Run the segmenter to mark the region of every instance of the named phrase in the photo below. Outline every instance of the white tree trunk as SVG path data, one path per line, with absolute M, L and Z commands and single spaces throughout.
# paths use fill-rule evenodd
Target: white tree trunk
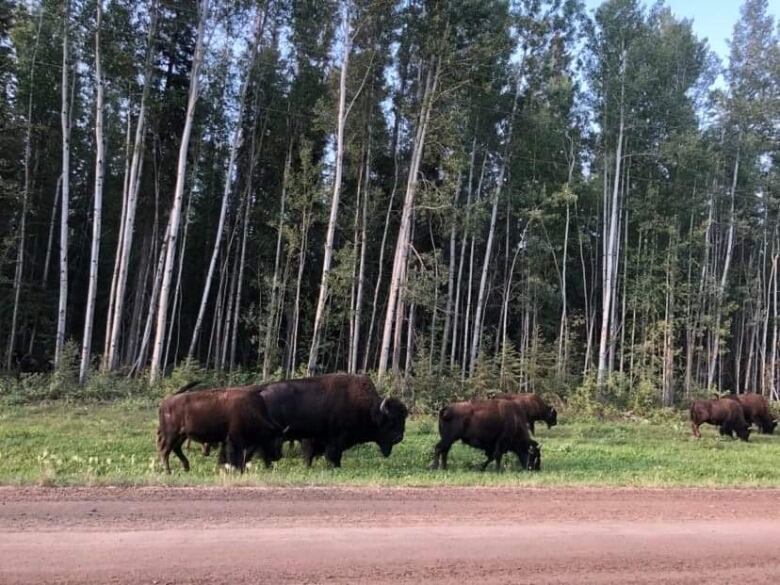
M 320 340 L 324 326 L 326 304 L 332 260 L 335 231 L 338 218 L 338 211 L 342 180 L 344 148 L 344 134 L 347 112 L 346 106 L 347 78 L 352 36 L 348 3 L 344 3 L 342 7 L 343 11 L 343 53 L 340 76 L 338 116 L 337 121 L 335 172 L 330 213 L 326 237 L 322 272 L 318 300 L 316 307 L 314 326 L 307 370 L 310 375 L 314 375 L 318 359 Z
M 103 134 L 104 98 L 100 48 L 100 34 L 102 19 L 101 0 L 96 2 L 95 56 L 96 112 L 95 134 L 96 140 L 96 160 L 94 194 L 93 229 L 88 290 L 79 379 L 82 385 L 86 380 L 90 363 L 95 304 L 96 301 L 102 214 L 102 196 L 104 175 L 105 145 Z
M 495 232 L 499 202 L 504 183 L 504 179 L 510 156 L 514 124 L 520 93 L 519 79 L 516 83 L 516 90 L 505 143 L 503 158 L 494 192 L 492 204 L 491 221 L 482 269 L 475 313 L 474 326 L 472 334 L 471 347 L 469 362 L 469 371 L 473 374 L 477 360 L 481 342 L 483 309 L 486 299 L 487 278 Z
M 715 381 L 716 367 L 720 351 L 719 349 L 720 339 L 720 330 L 722 315 L 722 303 L 731 263 L 733 253 L 735 225 L 736 221 L 735 216 L 735 195 L 740 163 L 740 153 L 738 149 L 735 160 L 730 195 L 730 201 L 729 224 L 726 248 L 726 254 L 716 295 L 715 308 L 716 313 L 715 318 L 715 326 L 713 332 L 713 339 L 712 348 L 708 370 L 707 388 L 711 390 Z
M 208 16 L 209 0 L 201 0 L 199 11 L 199 20 L 196 45 L 192 65 L 188 100 L 185 120 L 179 152 L 176 182 L 173 205 L 170 214 L 170 224 L 157 318 L 157 324 L 153 349 L 150 373 L 150 382 L 155 383 L 160 377 L 160 369 L 166 328 L 170 289 L 175 261 L 176 243 L 178 232 L 186 174 L 187 156 L 190 139 L 198 96 L 198 80 L 200 68 L 203 60 L 205 23 Z
M 360 335 L 364 289 L 366 257 L 367 233 L 367 214 L 370 179 L 371 144 L 370 142 L 371 128 L 369 123 L 367 138 L 368 142 L 366 155 L 364 184 L 362 200 L 361 225 L 360 232 L 360 255 L 357 280 L 357 289 L 354 313 L 353 337 L 350 355 L 350 364 L 349 371 L 353 373 L 357 371 L 358 365 L 358 348 L 360 345 Z
M 274 268 L 270 300 L 266 326 L 263 360 L 263 380 L 267 380 L 270 374 L 274 326 L 277 312 L 276 306 L 279 293 L 279 277 L 281 262 L 286 200 L 290 174 L 292 154 L 292 139 L 290 138 L 287 151 L 282 181 L 281 197 Z
M 613 281 L 616 274 L 616 251 L 618 246 L 619 212 L 619 192 L 621 172 L 624 125 L 624 79 L 626 67 L 626 53 L 624 49 L 621 61 L 621 94 L 619 130 L 615 158 L 615 171 L 613 179 L 613 191 L 609 219 L 605 215 L 604 220 L 608 227 L 603 274 L 604 279 L 602 289 L 603 298 L 602 305 L 602 315 L 597 376 L 597 386 L 601 388 L 605 384 L 608 366 L 610 319 L 612 312 L 612 295 L 614 288 Z
M 154 63 L 154 39 L 157 21 L 157 0 L 153 0 L 151 8 L 151 21 L 147 39 L 147 50 L 143 86 L 133 147 L 133 154 L 127 186 L 127 203 L 124 212 L 124 223 L 120 230 L 121 237 L 117 244 L 118 268 L 114 298 L 110 300 L 111 308 L 109 314 L 111 318 L 105 327 L 109 336 L 108 351 L 105 360 L 106 366 L 110 371 L 118 365 L 120 335 L 126 290 L 126 286 L 132 248 L 136 210 L 144 157 L 146 102 L 150 90 Z
M 436 60 L 428 70 L 413 147 L 413 151 L 408 174 L 406 191 L 397 243 L 395 252 L 382 339 L 380 350 L 380 357 L 378 375 L 380 380 L 387 371 L 389 358 L 391 337 L 401 288 L 405 286 L 406 276 L 406 268 L 411 227 L 411 221 L 418 181 L 418 175 L 426 138 L 427 130 L 438 80 L 440 60 Z
M 69 97 L 68 53 L 70 2 L 66 0 L 64 10 L 63 42 L 61 104 L 62 146 L 62 184 L 60 230 L 60 260 L 59 283 L 59 300 L 55 350 L 55 368 L 61 365 L 62 353 L 65 341 L 65 333 L 67 313 L 68 279 L 68 234 L 70 153 L 70 130 Z
M 214 273 L 223 237 L 224 227 L 234 179 L 236 158 L 243 139 L 243 117 L 247 91 L 258 53 L 257 49 L 259 45 L 263 20 L 262 13 L 258 11 L 254 26 L 253 39 L 248 46 L 252 56 L 248 62 L 238 101 L 238 116 L 232 139 L 218 223 L 217 230 L 196 320 L 187 356 L 189 359 L 193 358 L 195 350 L 199 337 L 211 288 Z
M 9 336 L 6 364 L 7 369 L 11 369 L 14 355 L 16 331 L 21 293 L 24 265 L 26 238 L 26 225 L 32 177 L 32 171 L 30 167 L 32 144 L 32 112 L 35 86 L 34 82 L 36 62 L 44 11 L 42 5 L 39 9 L 38 20 L 30 68 L 30 86 L 27 113 L 25 139 L 24 162 L 24 180 L 22 196 L 22 207 L 19 225 L 19 235 L 17 239 L 17 254 L 13 285 L 14 297 L 11 326 Z
M 129 179 L 131 160 L 131 139 L 132 119 L 130 107 L 130 100 L 128 97 L 128 105 L 126 119 L 125 148 L 125 164 L 124 169 L 122 199 L 119 229 L 117 236 L 117 248 L 112 275 L 106 320 L 103 355 L 101 361 L 101 369 L 105 371 L 108 367 L 108 359 L 111 337 L 111 326 L 113 322 L 113 313 L 119 274 L 122 242 L 124 238 L 124 229 L 126 222 L 127 201 L 129 188 Z

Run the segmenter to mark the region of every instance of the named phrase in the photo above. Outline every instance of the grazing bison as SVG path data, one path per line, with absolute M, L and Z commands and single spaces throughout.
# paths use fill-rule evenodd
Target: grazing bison
M 556 409 L 548 405 L 538 394 L 532 393 L 520 393 L 518 394 L 498 394 L 493 398 L 512 400 L 521 405 L 527 420 L 530 431 L 535 434 L 535 428 L 534 423 L 537 421 L 544 421 L 549 429 L 557 424 L 557 413 Z
M 170 473 L 169 456 L 173 451 L 181 461 L 185 471 L 189 471 L 189 462 L 181 449 L 186 439 L 208 444 L 229 443 L 232 447 L 231 462 L 242 471 L 246 462 L 256 448 L 261 448 L 266 468 L 280 457 L 280 430 L 269 421 L 265 404 L 260 392 L 254 390 L 260 387 L 224 388 L 190 391 L 196 383 L 185 386 L 162 401 L 159 408 L 159 424 L 157 432 L 157 443 L 159 455 L 166 472 Z M 225 460 L 225 453 L 221 450 L 220 460 Z
M 754 424 L 765 434 L 773 434 L 778 422 L 772 415 L 767 399 L 763 395 L 752 393 L 747 393 L 738 395 L 730 394 L 723 397 L 728 399 L 737 400 L 742 407 L 746 423 L 749 425 Z
M 526 419 L 522 406 L 513 400 L 500 399 L 454 403 L 443 408 L 439 411 L 439 433 L 441 438 L 435 447 L 434 470 L 440 466 L 447 470 L 447 459 L 450 448 L 458 440 L 472 447 L 484 450 L 487 459 L 482 466 L 483 472 L 492 460 L 496 460 L 496 470 L 500 472 L 502 456 L 508 451 L 514 452 L 525 469 L 540 470 L 541 458 L 540 448 L 537 442 L 530 438 Z
M 367 442 L 377 443 L 384 457 L 391 455 L 392 447 L 403 439 L 408 411 L 403 403 L 393 398 L 381 399 L 370 378 L 364 375 L 336 374 L 327 374 L 322 376 L 271 383 L 263 387 L 262 394 L 270 420 L 283 431 L 285 440 L 302 440 L 306 465 L 310 466 L 315 457 L 324 454 L 326 459 L 335 467 L 340 467 L 343 452 L 355 445 Z
M 737 400 L 727 400 L 712 399 L 708 400 L 695 400 L 690 407 L 690 415 L 692 430 L 695 437 L 700 438 L 699 426 L 704 423 L 720 426 L 720 433 L 732 436 L 732 433 L 736 433 L 738 437 L 744 441 L 748 441 L 750 432 L 742 407 Z

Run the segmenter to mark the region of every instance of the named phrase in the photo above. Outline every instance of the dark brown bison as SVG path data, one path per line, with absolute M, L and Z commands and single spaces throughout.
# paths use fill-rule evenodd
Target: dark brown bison
M 778 422 L 774 418 L 770 410 L 768 401 L 763 395 L 752 393 L 747 393 L 738 395 L 730 394 L 722 397 L 738 401 L 742 407 L 745 419 L 748 425 L 755 424 L 764 434 L 773 434 Z
M 537 421 L 544 421 L 549 429 L 557 424 L 557 413 L 556 409 L 548 405 L 538 394 L 532 393 L 520 393 L 518 394 L 498 394 L 493 398 L 513 400 L 521 405 L 527 420 L 530 431 L 535 434 L 535 427 L 534 423 Z
M 512 400 L 498 399 L 480 401 L 470 401 L 455 403 L 442 408 L 439 413 L 439 433 L 441 438 L 435 447 L 434 470 L 440 466 L 447 470 L 447 459 L 450 448 L 458 439 L 470 446 L 484 451 L 487 459 L 481 467 L 483 472 L 492 461 L 496 460 L 496 470 L 500 472 L 502 456 L 508 451 L 515 452 L 524 469 L 539 470 L 541 462 L 541 454 L 539 444 L 530 438 L 527 421 L 521 405 Z
M 260 392 L 253 391 L 259 387 L 223 388 L 190 391 L 194 384 L 189 384 L 161 402 L 159 409 L 159 423 L 157 433 L 157 443 L 159 455 L 166 472 L 170 473 L 169 456 L 172 451 L 181 461 L 185 471 L 189 471 L 189 462 L 182 450 L 183 443 L 188 439 L 206 444 L 229 444 L 233 450 L 229 455 L 230 461 L 241 470 L 256 448 L 261 450 L 266 468 L 280 457 L 281 431 L 269 421 L 265 404 Z M 226 459 L 223 450 L 219 460 Z
M 692 430 L 695 437 L 700 438 L 699 426 L 704 423 L 711 424 L 720 427 L 720 433 L 732 436 L 732 433 L 736 433 L 738 437 L 744 441 L 749 441 L 750 430 L 746 421 L 742 407 L 737 400 L 727 400 L 712 399 L 708 400 L 695 400 L 690 407 L 690 415 Z
M 364 375 L 338 374 L 327 374 L 322 376 L 271 383 L 263 387 L 262 394 L 270 420 L 283 431 L 285 440 L 302 440 L 306 466 L 311 465 L 313 459 L 322 454 L 335 467 L 340 467 L 343 452 L 355 445 L 368 442 L 377 443 L 384 457 L 389 456 L 394 445 L 403 439 L 408 411 L 403 403 L 393 398 L 381 398 L 369 377 Z

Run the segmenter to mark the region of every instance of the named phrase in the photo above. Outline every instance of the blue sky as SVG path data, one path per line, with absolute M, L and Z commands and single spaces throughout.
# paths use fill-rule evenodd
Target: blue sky
M 731 36 L 734 25 L 739 17 L 742 0 L 665 0 L 665 4 L 671 8 L 673 13 L 679 17 L 693 20 L 693 29 L 700 38 L 706 37 L 712 50 L 726 63 L 729 51 L 727 41 Z M 776 22 L 780 14 L 780 0 L 768 0 L 769 12 L 774 15 Z M 602 0 L 585 0 L 588 11 L 592 12 L 597 6 L 601 4 Z M 654 0 L 643 0 L 648 7 L 654 4 Z

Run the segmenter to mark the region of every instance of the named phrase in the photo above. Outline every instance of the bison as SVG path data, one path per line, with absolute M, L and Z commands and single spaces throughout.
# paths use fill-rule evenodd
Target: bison
M 769 406 L 767 399 L 762 395 L 753 393 L 747 393 L 738 395 L 730 394 L 723 397 L 738 401 L 742 407 L 746 423 L 749 425 L 754 424 L 765 434 L 773 434 L 778 422 L 772 415 Z
M 712 399 L 708 400 L 695 400 L 690 407 L 690 415 L 692 430 L 695 437 L 700 438 L 699 426 L 705 422 L 720 427 L 720 433 L 732 436 L 732 433 L 736 433 L 738 437 L 744 441 L 749 441 L 750 430 L 745 418 L 742 406 L 735 400 L 726 400 Z
M 327 461 L 335 467 L 340 467 L 343 452 L 355 445 L 367 442 L 377 443 L 383 456 L 388 457 L 391 453 L 393 446 L 403 439 L 408 410 L 402 402 L 394 398 L 381 398 L 369 377 L 364 375 L 338 374 L 328 374 L 315 377 L 271 383 L 263 387 L 262 394 L 269 418 L 276 427 L 283 429 L 285 440 L 302 440 L 306 466 L 310 467 L 314 458 L 324 454 Z
M 487 459 L 481 466 L 483 472 L 494 459 L 496 463 L 496 470 L 500 472 L 502 455 L 510 450 L 515 453 L 524 468 L 531 470 L 540 470 L 541 456 L 539 444 L 530 437 L 526 417 L 521 405 L 512 400 L 499 399 L 455 403 L 442 408 L 439 413 L 439 433 L 441 438 L 435 447 L 434 470 L 440 466 L 447 470 L 447 459 L 450 448 L 458 439 L 470 446 L 484 451 Z
M 532 393 L 520 393 L 518 394 L 498 394 L 493 398 L 512 400 L 521 405 L 527 420 L 531 433 L 535 434 L 535 428 L 534 423 L 537 421 L 544 421 L 549 429 L 557 424 L 557 413 L 556 409 L 548 405 L 538 394 Z
M 190 391 L 196 382 L 185 386 L 161 402 L 159 409 L 159 424 L 157 432 L 157 443 L 160 459 L 166 471 L 170 473 L 169 456 L 171 452 L 175 453 L 182 463 L 184 470 L 189 471 L 189 462 L 182 450 L 183 443 L 188 439 L 207 444 L 223 443 L 219 460 L 225 460 L 224 444 L 228 443 L 234 449 L 230 455 L 231 462 L 241 470 L 255 449 L 261 448 L 266 468 L 280 458 L 281 430 L 269 421 L 265 404 L 260 392 L 255 391 L 258 387 L 224 388 Z

